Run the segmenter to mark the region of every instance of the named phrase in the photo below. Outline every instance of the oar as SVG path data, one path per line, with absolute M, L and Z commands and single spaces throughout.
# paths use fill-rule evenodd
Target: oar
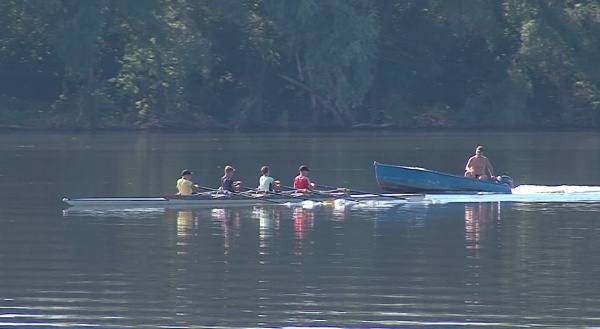
M 208 192 L 203 192 L 190 195 L 189 196 L 177 194 L 163 194 L 162 196 L 165 198 L 169 199 L 182 198 L 186 198 L 195 196 L 200 195 L 208 195 L 208 194 L 217 192 L 217 190 L 205 187 L 197 186 L 197 188 L 203 190 L 207 191 Z
M 255 197 L 246 193 L 242 192 L 238 192 L 240 193 L 232 193 L 231 196 L 239 196 L 253 199 L 254 200 L 259 200 L 269 202 L 276 204 L 281 204 L 281 203 L 274 200 L 270 200 L 266 198 L 259 197 Z M 225 193 L 219 194 L 219 192 L 222 192 L 217 189 L 213 189 L 199 186 L 198 188 L 201 189 L 209 191 L 213 193 L 217 193 L 217 195 L 226 196 L 229 194 L 223 194 Z M 243 188 L 250 192 L 253 189 Z M 213 196 L 214 199 L 219 198 Z
M 345 193 L 343 195 L 335 194 L 333 193 L 337 192 L 341 192 L 343 191 L 339 188 L 331 188 L 327 186 L 323 186 L 315 185 L 321 187 L 327 188 L 331 189 L 329 191 L 325 191 L 313 190 L 311 193 L 328 196 L 333 198 L 346 199 L 353 201 L 351 202 L 361 203 L 365 203 L 369 201 L 370 200 L 360 200 L 356 198 L 348 198 L 348 195 Z M 295 188 L 287 186 L 281 186 L 284 188 L 292 190 L 299 190 Z M 347 192 L 349 190 L 345 189 L 343 192 Z M 403 200 L 401 199 L 396 199 L 399 200 Z
M 198 189 L 207 191 L 213 193 L 218 193 L 219 191 L 220 190 L 216 189 L 200 186 L 197 186 Z
M 400 200 L 408 201 L 408 198 L 403 196 L 396 196 L 384 194 L 376 193 L 369 192 L 352 189 L 344 188 L 336 188 L 331 186 L 314 184 L 316 185 L 315 186 L 323 188 L 332 189 L 344 190 L 350 192 L 354 192 L 363 194 L 367 194 L 374 195 L 380 197 L 385 197 Z
M 298 196 L 292 196 L 294 195 L 278 192 L 273 192 L 269 191 L 269 193 L 264 195 L 266 196 L 269 194 L 283 196 L 288 198 L 301 200 L 306 201 L 314 201 L 309 198 Z M 268 197 L 263 199 L 264 198 L 256 198 L 249 196 L 248 196 L 254 199 L 261 200 L 269 201 L 275 203 L 280 204 L 282 203 L 274 200 L 269 200 Z M 252 191 L 261 192 L 250 188 L 241 187 L 247 191 Z M 243 195 L 241 192 L 240 195 Z M 247 196 L 248 195 L 244 195 L 245 196 Z
M 340 190 L 338 188 L 334 188 L 329 191 L 324 191 L 314 190 L 310 192 L 312 193 L 325 195 L 329 195 L 334 196 L 330 194 L 333 192 L 338 191 Z M 282 187 L 290 190 L 291 191 L 298 191 L 299 189 L 293 187 L 287 186 L 282 186 Z
M 404 197 L 386 195 L 360 191 L 347 189 L 348 188 L 338 188 L 330 186 L 325 185 L 321 185 L 315 184 L 315 187 L 318 187 L 327 189 L 330 191 L 313 191 L 313 193 L 318 194 L 327 195 L 333 197 L 337 197 L 341 199 L 345 199 L 357 203 L 369 204 L 369 202 L 374 200 L 366 199 L 362 199 L 358 197 L 353 197 L 347 194 L 352 191 L 363 194 L 376 196 L 381 197 L 387 197 L 392 198 L 399 201 L 408 201 L 408 198 Z M 343 195 L 339 195 L 333 194 L 336 192 L 343 192 Z M 283 186 L 286 188 L 290 188 L 292 187 Z
M 231 196 L 239 196 L 259 201 L 264 201 L 280 205 L 282 204 L 280 201 L 267 199 L 269 198 L 267 197 L 261 197 L 263 196 L 258 197 L 251 195 L 250 195 L 246 192 L 258 192 L 253 189 L 242 187 L 240 187 L 246 191 L 236 193 L 232 193 Z M 221 192 L 217 189 L 212 189 L 203 187 L 199 187 L 200 189 L 207 190 L 213 192 L 218 193 Z M 225 196 L 228 194 L 223 194 L 221 195 Z M 285 197 L 287 195 L 281 194 Z M 277 193 L 272 193 L 275 194 Z

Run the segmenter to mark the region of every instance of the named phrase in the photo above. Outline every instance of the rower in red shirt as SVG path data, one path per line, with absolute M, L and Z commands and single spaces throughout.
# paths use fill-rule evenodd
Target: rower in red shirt
M 308 174 L 310 170 L 307 166 L 303 165 L 299 167 L 299 175 L 295 177 L 294 182 L 294 188 L 298 190 L 303 193 L 308 193 L 314 190 L 314 184 L 310 182 L 309 177 L 308 179 Z

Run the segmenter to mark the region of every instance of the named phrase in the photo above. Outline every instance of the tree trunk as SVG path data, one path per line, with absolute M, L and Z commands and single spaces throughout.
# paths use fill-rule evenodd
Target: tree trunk
M 320 110 L 321 108 L 332 114 L 335 124 L 342 127 L 347 127 L 347 122 L 343 119 L 344 112 L 337 109 L 330 104 L 323 98 L 316 93 L 311 86 L 293 79 L 284 75 L 281 75 L 282 78 L 299 87 L 307 91 L 311 98 L 311 108 L 313 108 L 313 117 L 311 121 L 310 125 L 314 127 L 320 125 Z M 319 102 L 322 107 L 319 107 Z M 352 117 L 350 114 L 349 118 Z
M 320 125 L 320 112 L 318 107 L 317 106 L 317 97 L 316 93 L 313 88 L 313 77 L 310 71 L 308 71 L 309 85 L 307 89 L 307 91 L 309 91 L 311 99 L 311 103 L 312 117 L 310 125 L 311 127 L 315 127 Z
M 250 81 L 248 89 L 249 91 L 249 95 L 241 100 L 236 106 L 237 108 L 241 108 L 236 116 L 232 121 L 233 125 L 237 128 L 248 127 L 257 124 L 263 124 L 263 112 L 264 86 L 265 86 L 267 63 L 262 61 L 259 68 L 256 71 L 252 70 L 249 75 L 248 81 Z
M 95 84 L 95 79 L 92 65 L 87 69 L 87 73 L 85 78 L 85 82 L 79 89 L 76 93 L 77 101 L 78 115 L 75 122 L 80 122 L 80 120 L 87 121 L 89 128 L 97 128 L 97 118 L 98 116 L 96 103 L 93 97 L 94 88 Z

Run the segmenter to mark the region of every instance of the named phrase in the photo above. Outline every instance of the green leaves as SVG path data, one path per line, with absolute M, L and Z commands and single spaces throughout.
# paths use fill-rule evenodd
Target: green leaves
M 319 114 L 332 115 L 336 124 L 343 125 L 355 123 L 353 109 L 361 105 L 372 83 L 375 64 L 375 55 L 378 30 L 376 13 L 368 1 L 361 2 L 361 7 L 347 1 L 321 1 L 301 0 L 293 2 L 270 2 L 268 11 L 271 15 L 275 29 L 283 32 L 279 38 L 293 55 L 288 58 L 288 66 L 285 75 L 289 81 L 293 80 L 307 92 L 309 97 L 318 100 L 318 104 L 313 101 L 313 124 L 319 124 Z
M 600 9 L 597 1 L 445 0 L 409 1 L 383 0 L 306 0 L 284 1 L 258 0 L 102 0 L 94 1 L 58 0 L 7 0 L 0 3 L 0 104 L 8 104 L 0 112 L 26 108 L 25 104 L 38 104 L 42 110 L 30 111 L 52 126 L 102 127 L 111 126 L 168 127 L 205 127 L 217 124 L 242 129 L 265 126 L 307 128 L 335 126 L 347 128 L 359 123 L 404 126 L 503 126 L 544 125 L 600 126 L 600 64 Z M 27 122 L 25 115 L 3 115 Z
M 101 31 L 104 28 L 106 7 L 107 1 L 97 0 L 99 1 L 87 1 L 71 2 L 69 6 L 65 6 L 55 12 L 53 31 L 50 38 L 51 45 L 56 53 L 64 62 L 70 73 L 79 76 L 87 76 L 97 62 L 99 53 L 98 44 Z

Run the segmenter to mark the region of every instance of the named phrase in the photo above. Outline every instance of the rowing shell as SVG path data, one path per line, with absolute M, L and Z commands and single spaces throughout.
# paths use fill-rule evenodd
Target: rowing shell
M 96 198 L 75 198 L 77 199 L 64 198 L 63 201 L 72 206 L 79 207 L 88 207 L 119 208 L 127 207 L 136 208 L 147 208 L 162 207 L 166 208 L 187 206 L 196 207 L 241 206 L 297 203 L 306 201 L 321 202 L 334 202 L 341 199 L 345 201 L 354 202 L 379 201 L 394 201 L 399 203 L 408 202 L 414 198 L 418 198 L 422 199 L 422 196 L 408 196 L 405 194 L 352 194 L 348 195 L 344 194 L 312 195 L 298 193 L 283 195 L 279 194 L 245 193 L 242 195 L 232 194 L 228 195 L 218 194 L 202 194 L 189 196 L 167 195 L 160 197 L 118 197 Z

